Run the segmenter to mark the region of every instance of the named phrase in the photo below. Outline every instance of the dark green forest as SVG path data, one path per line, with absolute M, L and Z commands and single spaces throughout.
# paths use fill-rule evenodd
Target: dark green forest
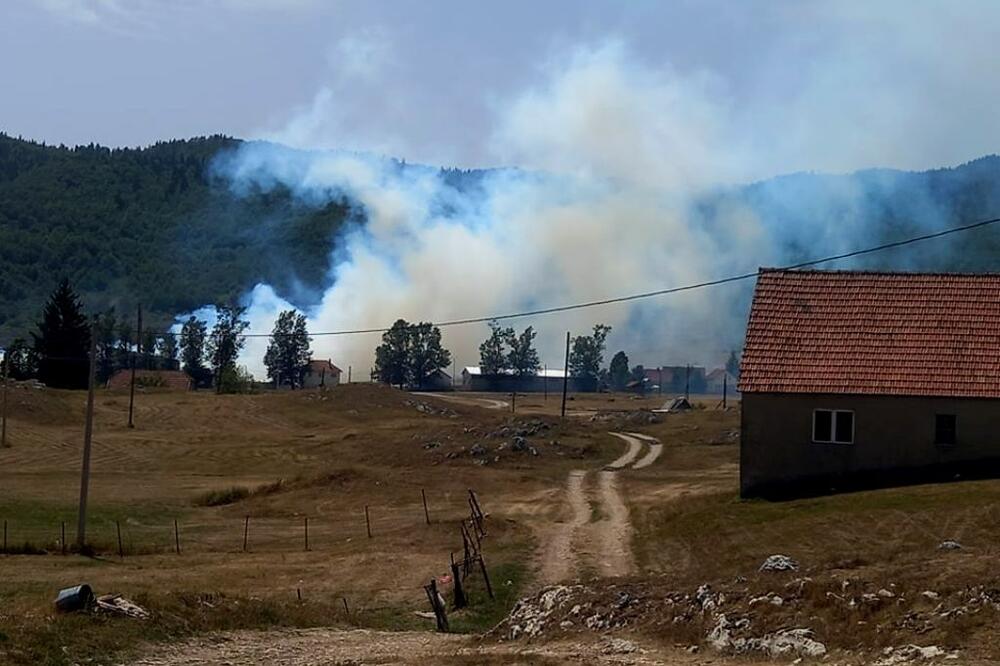
M 68 278 L 92 313 L 112 307 L 129 314 L 140 301 L 153 325 L 165 326 L 175 315 L 211 303 L 231 300 L 262 280 L 308 303 L 310 291 L 322 287 L 329 265 L 329 255 L 336 232 L 353 216 L 347 202 L 333 202 L 319 208 L 303 206 L 281 189 L 237 199 L 223 182 L 212 180 L 208 166 L 219 151 L 238 147 L 239 140 L 220 136 L 165 142 L 141 149 L 111 149 L 94 145 L 71 148 L 49 146 L 0 134 L 0 344 L 28 333 L 38 320 L 44 301 L 63 277 Z

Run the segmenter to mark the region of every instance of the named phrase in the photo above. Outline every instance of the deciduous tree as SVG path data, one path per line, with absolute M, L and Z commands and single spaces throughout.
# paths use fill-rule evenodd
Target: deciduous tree
M 244 334 L 250 323 L 243 318 L 247 307 L 229 304 L 221 304 L 216 306 L 216 321 L 207 343 L 208 358 L 215 378 L 218 392 L 222 392 L 223 386 L 221 381 L 223 373 L 235 370 L 238 356 L 245 344 L 246 339 Z
M 271 338 L 264 359 L 268 377 L 278 386 L 286 385 L 293 389 L 301 387 L 311 359 L 310 340 L 308 335 L 305 316 L 292 309 L 280 313 L 275 323 Z
M 602 365 L 606 339 L 611 327 L 603 324 L 599 324 L 594 327 L 592 335 L 576 337 L 573 341 L 569 362 L 571 376 L 576 377 L 579 384 L 592 390 L 596 390 Z
M 621 391 L 625 389 L 630 379 L 629 359 L 624 351 L 618 351 L 612 359 L 609 368 L 609 380 L 612 387 L 615 391 Z

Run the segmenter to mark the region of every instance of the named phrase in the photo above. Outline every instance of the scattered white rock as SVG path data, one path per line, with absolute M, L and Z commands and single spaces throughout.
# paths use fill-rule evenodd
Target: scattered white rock
M 758 570 L 764 572 L 792 571 L 798 570 L 799 566 L 795 560 L 785 555 L 777 554 L 767 557 Z
M 557 585 L 546 589 L 534 599 L 522 599 L 515 606 L 508 619 L 508 636 L 512 640 L 522 637 L 530 638 L 540 635 L 544 629 L 550 616 L 559 608 L 570 600 L 583 587 Z
M 927 646 L 923 647 L 911 644 L 906 646 L 896 647 L 888 647 L 883 650 L 883 657 L 875 662 L 875 666 L 895 666 L 921 660 L 929 660 L 938 658 L 949 659 L 958 659 L 957 653 L 950 653 L 937 646 Z
M 939 544 L 938 550 L 959 550 L 964 547 L 958 542 L 953 540 L 946 540 Z
M 888 589 L 883 588 L 878 590 L 876 594 L 879 597 L 888 599 L 893 598 L 897 595 Z
M 612 637 L 607 637 L 601 643 L 601 652 L 606 655 L 613 655 L 638 653 L 643 651 L 638 645 L 631 641 L 624 639 Z
M 810 629 L 804 628 L 784 629 L 759 637 L 736 637 L 735 633 L 749 629 L 750 621 L 745 618 L 731 620 L 724 614 L 720 614 L 715 625 L 706 638 L 708 643 L 718 651 L 731 651 L 738 654 L 761 652 L 773 657 L 788 656 L 792 655 L 814 657 L 824 656 L 827 652 L 826 646 L 814 638 L 814 634 Z
M 932 591 L 928 590 L 921 593 L 922 597 L 929 600 L 934 601 L 938 600 L 940 597 L 939 593 Z

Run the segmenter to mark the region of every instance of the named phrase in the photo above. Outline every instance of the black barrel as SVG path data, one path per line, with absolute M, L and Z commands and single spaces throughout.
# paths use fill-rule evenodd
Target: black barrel
M 92 606 L 95 600 L 93 591 L 89 585 L 85 584 L 63 589 L 58 594 L 55 603 L 57 610 L 64 612 L 72 612 L 86 609 Z

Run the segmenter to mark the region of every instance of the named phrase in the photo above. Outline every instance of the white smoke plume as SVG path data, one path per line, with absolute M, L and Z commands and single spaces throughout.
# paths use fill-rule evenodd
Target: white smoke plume
M 850 133 L 830 106 L 830 82 L 842 79 L 866 50 L 852 49 L 853 60 L 803 64 L 817 80 L 805 84 L 778 109 L 769 97 L 756 107 L 735 106 L 724 82 L 707 72 L 690 76 L 637 63 L 620 44 L 613 43 L 552 60 L 543 83 L 497 106 L 497 122 L 489 144 L 500 162 L 520 168 L 490 171 L 481 184 L 461 191 L 450 186 L 434 168 L 400 168 L 396 162 L 364 154 L 300 151 L 265 142 L 250 142 L 217 165 L 236 191 L 283 185 L 305 201 L 352 200 L 367 220 L 337 238 L 329 286 L 319 304 L 306 310 L 312 332 L 389 326 L 395 319 L 438 321 L 574 303 L 699 282 L 783 262 L 777 236 L 818 241 L 823 255 L 858 246 L 864 235 L 863 220 L 848 234 L 830 226 L 819 209 L 813 226 L 795 229 L 770 229 L 747 208 L 735 204 L 709 224 L 692 209 L 699 196 L 713 188 L 771 175 L 815 156 L 814 165 L 845 168 L 859 158 L 875 163 L 912 163 L 932 154 L 916 146 L 873 148 L 864 140 L 856 151 L 842 141 Z M 741 344 L 746 286 L 725 286 L 631 303 L 510 321 L 517 328 L 534 325 L 542 358 L 550 367 L 561 367 L 564 332 L 587 333 L 596 322 L 613 325 L 608 354 L 623 348 L 633 361 L 651 366 L 690 362 L 716 366 Z M 378 335 L 315 337 L 313 356 L 354 368 L 355 378 L 367 378 Z M 279 310 L 293 307 L 267 285 L 258 285 L 248 297 L 252 332 L 268 333 Z M 486 325 L 445 328 L 444 339 L 459 365 L 476 364 Z M 847 109 L 843 118 L 857 120 L 856 133 L 890 126 L 880 112 L 892 113 L 915 94 L 911 82 L 903 80 L 899 98 L 889 86 L 881 92 L 892 101 L 868 112 L 874 119 L 867 127 L 856 109 Z M 275 137 L 302 146 L 294 135 L 304 126 L 312 133 L 332 98 L 322 92 L 317 102 Z M 244 353 L 245 363 L 260 377 L 265 339 L 253 339 Z M 829 126 L 806 126 L 809 117 Z

